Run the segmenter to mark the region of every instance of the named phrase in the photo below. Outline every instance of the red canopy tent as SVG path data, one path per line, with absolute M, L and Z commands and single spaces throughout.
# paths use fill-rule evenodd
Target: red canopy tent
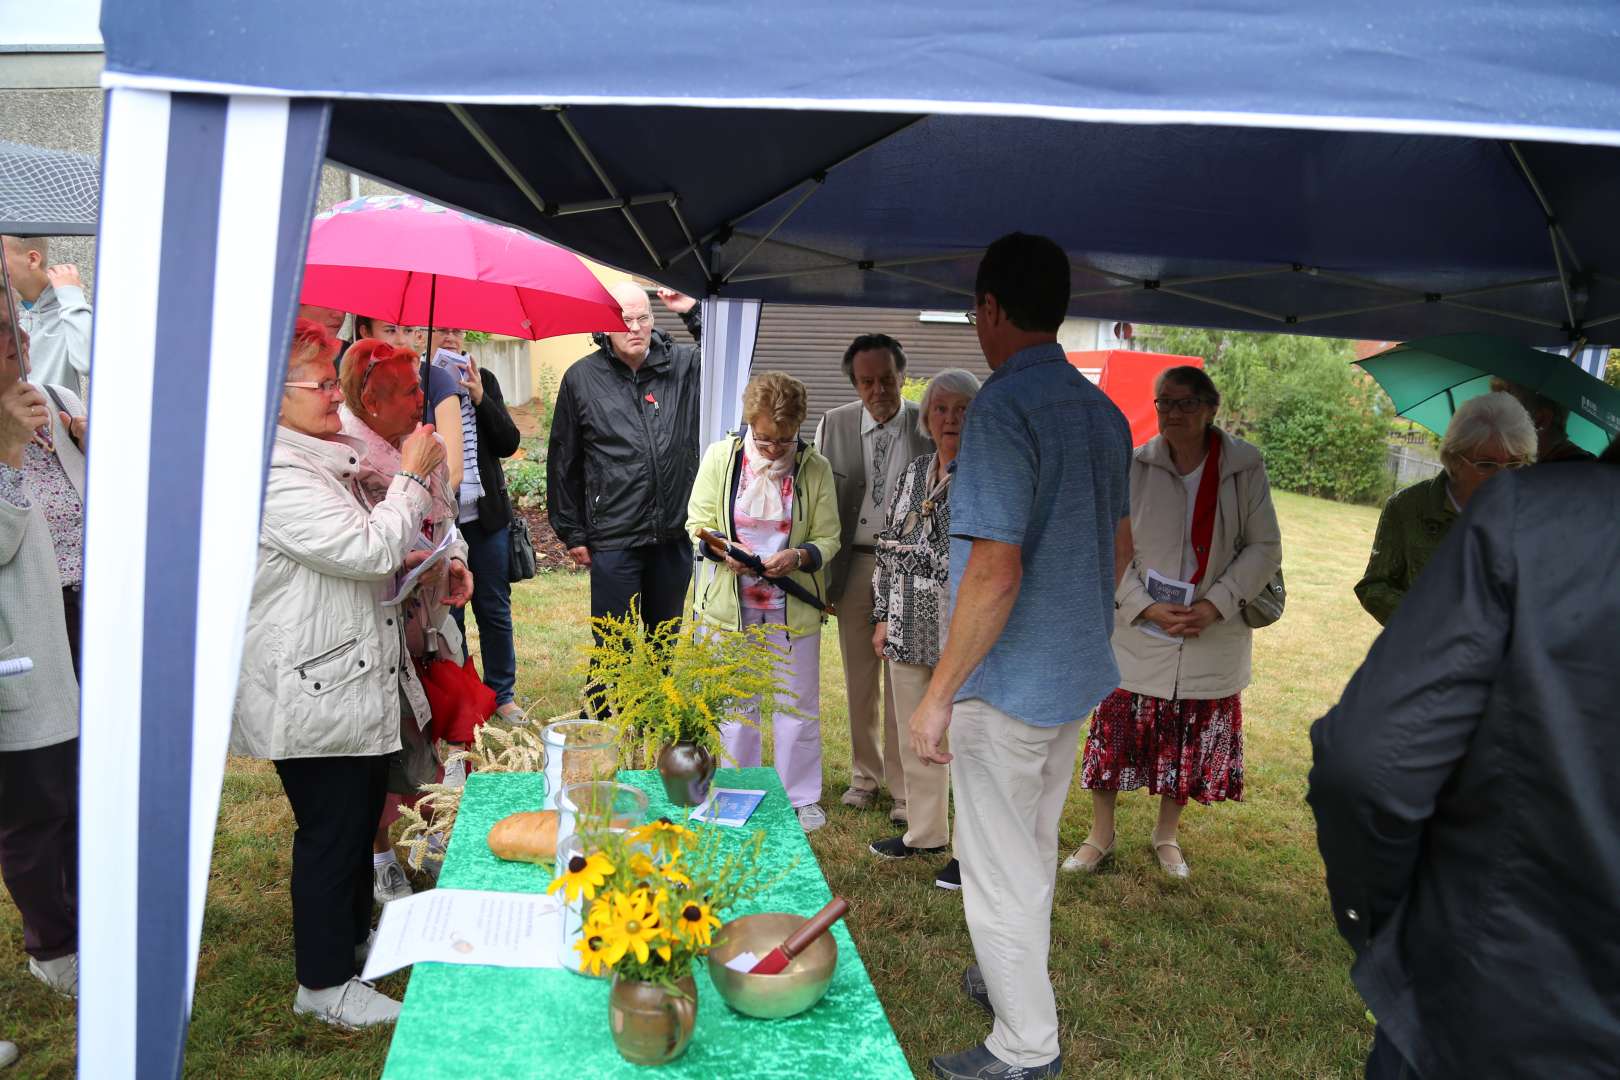
M 1133 446 L 1140 446 L 1159 433 L 1152 401 L 1154 382 L 1161 370 L 1178 366 L 1203 367 L 1205 361 L 1201 357 L 1119 350 L 1069 351 L 1066 356 L 1071 364 L 1085 372 L 1100 371 L 1096 379 L 1099 386 L 1124 413 L 1131 426 Z

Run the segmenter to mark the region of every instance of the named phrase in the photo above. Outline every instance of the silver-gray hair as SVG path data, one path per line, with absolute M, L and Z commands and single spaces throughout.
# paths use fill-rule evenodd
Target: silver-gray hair
M 933 376 L 928 383 L 919 406 L 918 431 L 925 438 L 933 438 L 927 426 L 927 419 L 934 397 L 939 393 L 964 395 L 971 401 L 981 387 L 980 379 L 965 369 L 946 369 Z
M 1514 396 L 1506 392 L 1497 391 L 1474 397 L 1457 408 L 1447 428 L 1440 447 L 1441 463 L 1449 474 L 1453 474 L 1457 465 L 1484 451 L 1493 443 L 1499 444 L 1511 458 L 1533 462 L 1537 446 L 1537 435 L 1529 414 Z

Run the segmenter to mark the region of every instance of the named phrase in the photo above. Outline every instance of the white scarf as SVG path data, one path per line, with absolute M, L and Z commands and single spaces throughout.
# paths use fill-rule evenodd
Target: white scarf
M 773 461 L 766 457 L 758 450 L 751 429 L 746 429 L 743 437 L 744 447 L 743 461 L 744 475 L 736 506 L 739 510 L 757 520 L 783 520 L 787 515 L 781 495 L 782 482 L 792 469 L 796 455 L 790 452 Z

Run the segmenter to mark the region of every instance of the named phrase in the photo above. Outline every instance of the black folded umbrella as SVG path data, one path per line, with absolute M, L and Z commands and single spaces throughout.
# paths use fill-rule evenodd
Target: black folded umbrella
M 836 615 L 836 608 L 788 577 L 773 577 L 766 572 L 763 562 L 759 557 L 745 550 L 725 537 L 705 529 L 699 529 L 699 538 L 704 541 L 704 551 L 706 556 L 719 561 L 721 556 L 716 549 L 716 545 L 724 545 L 726 555 L 742 564 L 766 582 L 778 588 L 786 594 L 803 602 L 828 615 Z

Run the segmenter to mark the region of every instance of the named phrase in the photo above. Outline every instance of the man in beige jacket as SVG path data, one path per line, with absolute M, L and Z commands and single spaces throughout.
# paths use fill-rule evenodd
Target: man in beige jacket
M 841 526 L 841 545 L 827 572 L 828 590 L 837 607 L 840 647 L 845 672 L 852 751 L 852 779 L 841 800 L 847 806 L 866 810 L 875 804 L 880 783 L 886 783 L 895 803 L 890 818 L 901 825 L 907 822 L 905 790 L 894 698 L 884 668 L 872 649 L 873 580 L 876 567 L 876 534 L 884 527 L 889 503 L 910 461 L 934 448 L 918 428 L 918 407 L 900 396 L 907 360 L 899 342 L 885 334 L 863 334 L 854 339 L 843 356 L 843 369 L 861 399 L 826 412 L 817 428 L 814 445 L 832 464 Z M 879 728 L 880 689 L 883 706 Z

